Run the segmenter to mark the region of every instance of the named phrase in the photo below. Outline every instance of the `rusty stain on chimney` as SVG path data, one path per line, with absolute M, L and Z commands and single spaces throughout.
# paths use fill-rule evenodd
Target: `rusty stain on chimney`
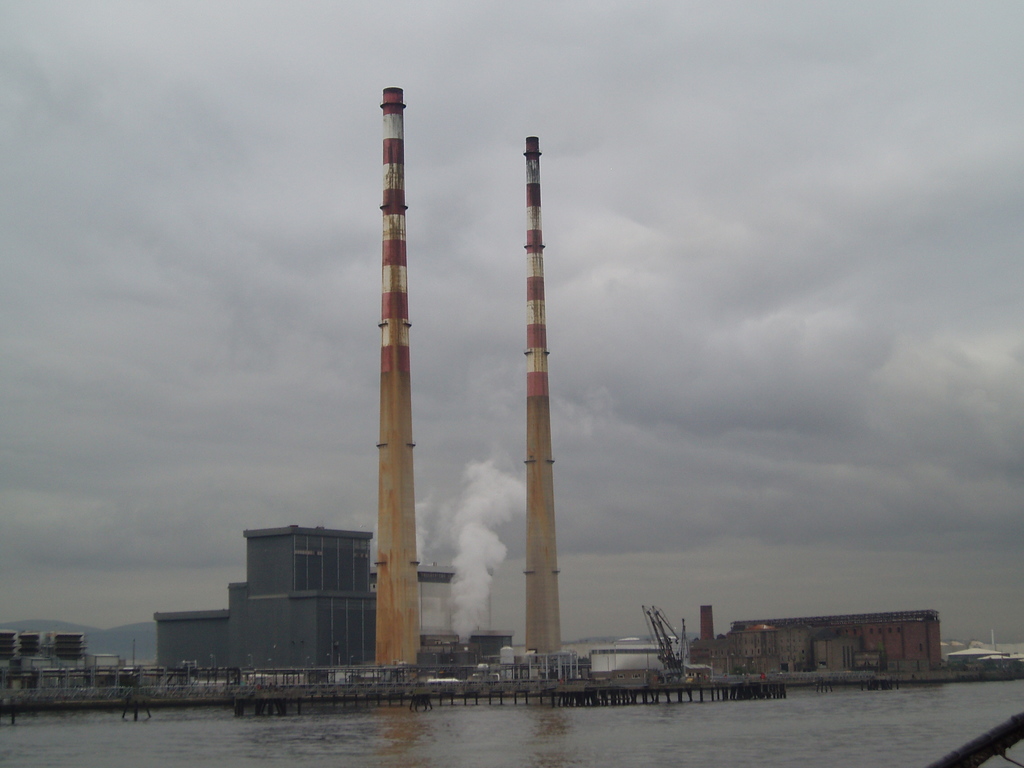
M 526 622 L 525 645 L 528 652 L 549 653 L 561 651 L 560 618 L 553 485 L 553 463 L 551 441 L 548 375 L 541 212 L 539 142 L 538 137 L 527 137 L 526 144 L 527 186 L 527 342 L 527 524 L 526 551 Z
M 383 181 L 382 292 L 379 467 L 376 632 L 376 664 L 415 663 L 420 642 L 414 490 L 409 333 L 406 268 L 406 216 L 404 172 L 404 108 L 402 88 L 386 88 L 383 93 Z

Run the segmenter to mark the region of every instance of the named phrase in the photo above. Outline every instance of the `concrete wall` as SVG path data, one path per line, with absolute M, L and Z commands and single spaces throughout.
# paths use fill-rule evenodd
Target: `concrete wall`
M 179 667 L 185 662 L 192 662 L 201 667 L 230 666 L 230 649 L 227 611 L 198 612 L 157 615 L 157 664 L 162 666 Z
M 810 627 L 784 627 L 777 630 L 776 646 L 778 655 L 779 671 L 796 672 L 809 671 L 813 669 L 813 663 L 814 655 Z
M 849 670 L 854 668 L 855 657 L 860 648 L 860 642 L 852 636 L 836 635 L 832 637 L 816 639 L 813 644 L 813 650 L 815 669 L 833 671 Z
M 317 597 L 316 602 L 316 652 L 320 665 L 332 659 L 334 665 L 347 665 L 351 663 L 373 663 L 375 653 L 376 604 L 374 599 L 363 597 Z
M 283 595 L 293 589 L 292 559 L 293 540 L 287 536 L 255 536 L 249 537 L 252 532 L 247 531 L 247 580 L 250 598 L 268 595 Z

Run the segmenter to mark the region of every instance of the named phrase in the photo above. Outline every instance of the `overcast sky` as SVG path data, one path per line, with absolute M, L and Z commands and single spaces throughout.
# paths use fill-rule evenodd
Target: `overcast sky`
M 945 636 L 1024 642 L 1024 90 L 1024 5 L 1017 0 L 979 2 L 412 2 L 0 2 L 0 623 L 43 617 L 105 627 L 151 619 L 153 612 L 227 607 L 227 582 L 245 580 L 243 529 L 293 524 L 372 531 L 376 523 L 380 299 L 381 89 L 404 87 L 416 482 L 426 560 L 452 561 L 450 529 L 470 468 L 488 460 L 502 477 L 525 478 L 525 136 L 540 136 L 563 639 L 643 632 L 642 604 L 655 604 L 697 629 L 699 604 L 714 604 L 718 632 L 737 619 L 915 609 L 939 609 Z M 509 557 L 495 573 L 492 622 L 522 640 L 524 511 L 492 516 Z

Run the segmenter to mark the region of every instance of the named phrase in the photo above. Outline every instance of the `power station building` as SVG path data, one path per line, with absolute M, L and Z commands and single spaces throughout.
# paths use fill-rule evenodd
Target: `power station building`
M 370 564 L 370 533 L 320 528 L 286 527 L 244 531 L 247 548 L 247 581 L 229 584 L 229 609 L 156 613 L 158 666 L 178 667 L 193 663 L 200 667 L 297 668 L 373 664 L 375 657 L 377 574 Z M 416 598 L 420 617 L 417 662 L 425 665 L 468 664 L 498 656 L 501 648 L 512 644 L 512 632 L 477 629 L 463 645 L 452 629 L 453 612 L 452 587 L 454 567 L 431 564 L 418 567 Z
M 436 660 L 470 654 L 496 656 L 511 643 L 512 633 L 478 629 L 465 647 L 452 631 L 452 569 L 420 568 L 416 542 L 406 228 L 404 118 L 403 90 L 391 87 L 383 91 L 382 273 L 377 547 L 375 562 L 370 562 L 370 533 L 291 527 L 247 531 L 247 582 L 229 585 L 229 607 L 225 610 L 157 613 L 157 664 L 171 667 L 190 661 L 202 666 L 294 667 L 337 666 L 375 661 L 377 665 L 415 664 L 424 657 Z M 526 647 L 543 655 L 561 650 L 548 385 L 538 139 L 527 137 L 527 490 Z
M 247 547 L 247 582 L 229 584 L 229 609 L 223 610 L 156 613 L 158 665 L 176 667 L 190 661 L 202 666 L 310 667 L 350 665 L 374 660 L 376 601 L 370 587 L 370 533 L 294 526 L 244 531 Z

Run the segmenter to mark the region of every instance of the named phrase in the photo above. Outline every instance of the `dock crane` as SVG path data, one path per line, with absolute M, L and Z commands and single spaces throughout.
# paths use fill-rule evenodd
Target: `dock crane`
M 664 666 L 666 679 L 679 679 L 685 676 L 686 651 L 685 622 L 681 623 L 681 633 L 677 635 L 663 612 L 657 606 L 642 606 L 648 626 L 652 637 L 658 645 L 658 658 Z

